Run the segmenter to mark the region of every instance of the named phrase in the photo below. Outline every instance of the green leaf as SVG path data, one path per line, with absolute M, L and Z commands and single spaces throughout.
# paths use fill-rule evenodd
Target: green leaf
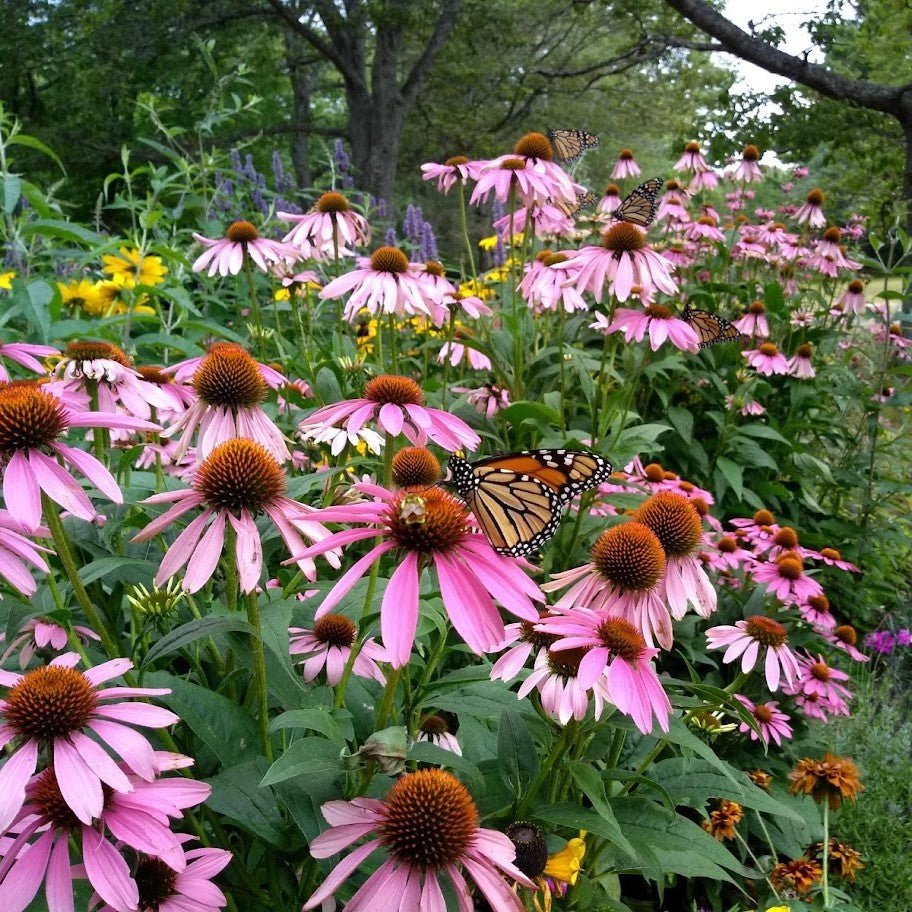
M 743 478 L 741 469 L 736 463 L 725 457 L 721 456 L 716 459 L 716 469 L 732 489 L 736 497 L 740 500 L 743 496 Z
M 47 219 L 40 219 L 28 223 L 22 227 L 22 236 L 29 237 L 35 235 L 90 246 L 98 246 L 104 244 L 104 239 L 97 233 L 85 228 L 78 224 L 63 220 Z
M 42 142 L 34 137 L 24 134 L 17 134 L 6 138 L 7 145 L 19 145 L 27 147 L 39 152 L 51 158 L 58 166 L 65 176 L 66 171 L 59 157 L 47 146 Z
M 666 416 L 684 441 L 688 443 L 692 443 L 694 420 L 692 413 L 686 409 L 676 406 L 670 406 L 666 412 Z
M 347 710 L 324 707 L 313 707 L 309 708 L 290 710 L 271 720 L 270 731 L 277 731 L 281 729 L 302 729 L 316 731 L 342 747 L 354 737 L 351 721 L 351 715 Z
M 231 700 L 209 689 L 186 681 L 167 672 L 159 671 L 145 675 L 143 684 L 147 686 L 170 688 L 172 693 L 156 698 L 181 717 L 181 722 L 215 754 L 224 766 L 231 766 L 248 755 L 256 754 L 259 749 L 259 737 L 255 720 Z
M 632 846 L 624 836 L 608 800 L 605 790 L 605 784 L 595 769 L 587 764 L 576 761 L 572 761 L 569 765 L 571 775 L 579 787 L 592 803 L 593 808 L 600 816 L 606 829 L 615 831 L 615 836 L 611 837 L 611 842 L 632 856 L 634 851 Z
M 671 814 L 664 808 L 644 798 L 630 796 L 611 800 L 617 820 L 626 836 L 638 853 L 645 848 L 653 852 L 665 873 L 676 873 L 686 877 L 706 877 L 718 880 L 731 880 L 730 872 L 741 877 L 755 878 L 757 874 L 742 865 L 735 856 L 694 822 L 678 814 Z
M 738 432 L 749 436 L 773 440 L 783 443 L 789 444 L 788 440 L 772 428 L 766 425 L 757 423 L 738 426 Z
M 475 798 L 478 799 L 484 790 L 484 780 L 478 766 L 453 752 L 430 742 L 420 741 L 414 741 L 408 749 L 408 760 L 431 764 L 438 767 L 450 768 L 458 773 Z
M 517 426 L 529 421 L 533 423 L 542 423 L 547 426 L 556 427 L 561 425 L 561 416 L 559 412 L 541 403 L 526 401 L 519 401 L 502 410 L 499 414 L 512 425 Z
M 3 177 L 2 196 L 1 198 L 3 211 L 8 214 L 12 214 L 20 198 L 22 190 L 22 181 L 19 176 L 8 174 Z
M 172 630 L 156 642 L 148 651 L 142 661 L 142 666 L 148 666 L 192 643 L 214 634 L 229 631 L 240 631 L 253 634 L 252 626 L 239 616 L 209 616 L 192 620 Z
M 90 562 L 79 569 L 79 577 L 82 582 L 86 586 L 113 573 L 117 573 L 117 583 L 147 583 L 157 571 L 159 564 L 146 560 L 117 557 L 103 557 Z
M 569 803 L 562 803 L 534 809 L 533 818 L 541 822 L 566 827 L 572 830 L 582 830 L 593 833 L 607 840 L 632 858 L 636 858 L 636 848 L 627 839 L 623 830 L 619 826 L 615 814 L 609 822 L 594 810 Z
M 264 759 L 259 757 L 244 763 L 231 767 L 208 781 L 212 788 L 212 794 L 205 804 L 213 811 L 233 821 L 242 828 L 274 846 L 280 846 L 284 843 L 282 814 L 272 792 L 259 786 L 267 764 Z
M 534 779 L 539 770 L 538 754 L 533 740 L 522 717 L 514 709 L 506 709 L 501 713 L 498 734 L 498 758 L 501 774 L 508 784 L 520 790 Z
M 736 777 L 721 772 L 706 760 L 690 757 L 675 757 L 660 761 L 650 768 L 650 777 L 661 783 L 676 805 L 684 805 L 702 810 L 708 800 L 715 798 L 726 798 L 752 809 L 798 821 L 803 819 L 795 810 L 772 797 L 769 793 L 753 785 L 744 774 L 739 774 L 732 768 L 731 772 Z
M 270 767 L 259 784 L 263 787 L 297 777 L 336 776 L 340 773 L 339 747 L 327 739 L 319 737 L 306 737 L 293 743 Z

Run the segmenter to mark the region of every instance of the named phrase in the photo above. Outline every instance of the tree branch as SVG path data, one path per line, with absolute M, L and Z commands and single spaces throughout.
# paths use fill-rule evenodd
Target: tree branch
M 412 103 L 417 95 L 424 79 L 450 35 L 455 25 L 459 12 L 464 4 L 464 0 L 444 0 L 440 14 L 434 27 L 429 41 L 418 59 L 412 67 L 401 88 L 402 97 L 407 105 Z
M 725 50 L 768 71 L 784 77 L 816 91 L 825 96 L 900 117 L 903 93 L 910 90 L 910 86 L 893 86 L 862 81 L 842 76 L 822 66 L 784 52 L 740 29 L 703 0 L 665 0 L 668 5 L 723 45 Z

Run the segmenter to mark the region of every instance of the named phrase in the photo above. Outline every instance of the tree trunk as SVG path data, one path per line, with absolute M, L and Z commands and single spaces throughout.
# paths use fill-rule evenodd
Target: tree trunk
M 307 43 L 294 31 L 286 25 L 283 31 L 286 53 L 286 58 L 293 99 L 293 108 L 292 121 L 293 131 L 290 142 L 290 153 L 297 186 L 302 189 L 312 186 L 312 174 L 309 161 L 310 98 L 315 84 L 317 69 L 315 61 L 308 61 Z

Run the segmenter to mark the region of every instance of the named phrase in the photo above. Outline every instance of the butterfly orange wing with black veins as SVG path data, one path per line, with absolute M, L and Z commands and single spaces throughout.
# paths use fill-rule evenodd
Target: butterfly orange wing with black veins
M 491 457 L 472 463 L 454 455 L 450 460 L 451 482 L 472 511 L 481 530 L 498 552 L 517 556 L 535 553 L 554 534 L 560 522 L 562 508 L 577 494 L 606 481 L 613 467 L 597 454 L 556 449 L 518 452 Z
M 660 178 L 651 178 L 638 186 L 626 197 L 612 214 L 615 218 L 635 224 L 643 228 L 648 228 L 654 219 L 658 208 L 658 195 L 664 186 L 664 180 Z
M 688 303 L 683 310 L 683 318 L 697 332 L 700 348 L 706 348 L 720 343 L 738 341 L 742 341 L 742 333 L 729 321 L 707 311 L 693 308 Z
M 555 158 L 563 164 L 572 164 L 581 158 L 586 151 L 599 145 L 599 137 L 585 131 L 574 129 L 563 129 L 553 131 L 549 129 L 547 133 Z

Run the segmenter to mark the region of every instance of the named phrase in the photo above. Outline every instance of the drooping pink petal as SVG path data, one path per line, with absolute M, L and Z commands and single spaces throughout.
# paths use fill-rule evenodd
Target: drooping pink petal
M 40 487 L 51 499 L 79 518 L 89 521 L 93 519 L 95 512 L 88 498 L 79 485 L 57 462 L 38 450 L 31 450 L 29 454 L 29 463 Z
M 38 752 L 37 743 L 30 738 L 16 750 L 6 761 L 0 772 L 0 832 L 5 832 L 22 807 L 25 801 L 25 789 L 37 766 Z
M 388 551 L 397 546 L 391 541 L 385 541 L 373 548 L 353 565 L 336 583 L 332 589 L 327 595 L 316 612 L 315 618 L 319 619 L 332 610 L 356 584 L 375 560 Z
M 75 906 L 75 898 L 67 838 L 61 838 L 56 841 L 47 867 L 45 892 L 47 900 L 49 912 L 74 912 Z
M 13 517 L 30 531 L 36 530 L 41 522 L 42 510 L 39 484 L 24 453 L 20 450 L 15 450 L 8 463 L 3 477 L 3 492 L 5 504 Z
M 386 588 L 381 607 L 381 638 L 394 668 L 401 668 L 408 664 L 417 628 L 419 601 L 418 553 L 411 550 L 395 570 Z
M 225 539 L 226 511 L 220 511 L 215 514 L 212 524 L 202 537 L 196 549 L 188 561 L 183 583 L 183 587 L 187 592 L 195 593 L 211 578 L 222 555 Z
M 381 843 L 379 838 L 368 842 L 345 857 L 330 873 L 319 888 L 311 896 L 303 906 L 303 910 L 310 910 L 321 904 L 325 898 L 332 895 L 335 891 Z M 316 858 L 328 857 L 332 852 L 323 855 L 317 841 L 322 837 L 318 836 L 311 844 L 310 849 L 312 855 Z M 317 852 L 313 851 L 317 847 Z
M 53 444 L 52 448 L 63 456 L 65 461 L 72 464 L 95 485 L 97 489 L 115 503 L 123 503 L 122 493 L 118 484 L 113 476 L 105 466 L 91 454 L 76 447 L 71 447 L 60 444 Z
M 22 912 L 31 902 L 37 894 L 46 872 L 55 835 L 54 830 L 48 830 L 40 836 L 36 842 L 26 848 L 22 854 L 15 862 L 0 886 L 0 908 L 7 912 Z M 59 840 L 66 845 L 66 838 Z
M 186 564 L 196 550 L 204 529 L 212 514 L 208 509 L 191 521 L 183 531 L 179 534 L 163 557 L 159 570 L 154 579 L 154 584 L 159 587 L 168 580 Z
M 53 763 L 60 792 L 66 803 L 79 820 L 88 825 L 102 812 L 104 799 L 99 775 L 86 763 L 78 750 L 70 744 L 66 738 L 59 737 L 54 740 Z M 131 788 L 127 779 L 127 791 Z
M 134 909 L 138 907 L 139 895 L 136 883 L 130 876 L 129 866 L 121 854 L 100 834 L 86 827 L 83 831 L 83 859 L 88 879 L 99 896 L 115 909 Z

